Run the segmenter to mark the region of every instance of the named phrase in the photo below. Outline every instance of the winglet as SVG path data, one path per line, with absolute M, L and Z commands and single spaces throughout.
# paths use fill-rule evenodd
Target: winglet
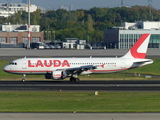
M 147 50 L 150 37 L 150 34 L 142 34 L 142 35 L 134 45 L 128 52 L 129 53 L 127 53 L 122 57 L 125 58 L 138 58 L 143 59 L 147 56 L 146 55 Z

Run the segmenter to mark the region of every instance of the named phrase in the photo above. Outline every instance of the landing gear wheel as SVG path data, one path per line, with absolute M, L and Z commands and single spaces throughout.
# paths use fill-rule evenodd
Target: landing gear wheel
M 25 80 L 26 74 L 23 74 L 22 82 L 23 82 L 27 81 Z
M 25 82 L 25 78 L 22 78 L 22 82 Z
M 70 81 L 73 82 L 75 78 L 73 76 L 72 78 L 71 76 Z
M 81 80 L 78 78 L 71 77 L 70 80 L 72 82 L 77 82 L 77 83 Z
M 80 80 L 79 78 L 74 78 L 74 81 L 78 83 Z

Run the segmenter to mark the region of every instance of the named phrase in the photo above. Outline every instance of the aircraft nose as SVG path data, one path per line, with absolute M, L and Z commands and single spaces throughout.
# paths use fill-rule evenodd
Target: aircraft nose
M 8 65 L 6 66 L 2 69 L 6 72 L 8 72 L 9 69 L 10 71 L 10 67 Z

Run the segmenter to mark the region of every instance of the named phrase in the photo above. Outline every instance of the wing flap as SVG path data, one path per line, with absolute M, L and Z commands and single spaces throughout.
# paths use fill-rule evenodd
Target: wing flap
M 75 73 L 79 75 L 80 74 L 84 71 L 96 69 L 97 67 L 98 66 L 90 65 L 86 65 L 88 66 L 83 66 L 70 68 L 65 69 L 65 71 L 70 73 L 73 74 Z

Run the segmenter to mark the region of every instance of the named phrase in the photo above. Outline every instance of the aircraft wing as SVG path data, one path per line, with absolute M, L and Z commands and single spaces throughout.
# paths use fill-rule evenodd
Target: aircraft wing
M 72 74 L 77 73 L 75 74 L 79 75 L 84 71 L 90 70 L 97 69 L 98 66 L 92 65 L 85 65 L 87 66 L 83 66 L 70 68 L 65 69 L 65 71 L 71 73 Z

